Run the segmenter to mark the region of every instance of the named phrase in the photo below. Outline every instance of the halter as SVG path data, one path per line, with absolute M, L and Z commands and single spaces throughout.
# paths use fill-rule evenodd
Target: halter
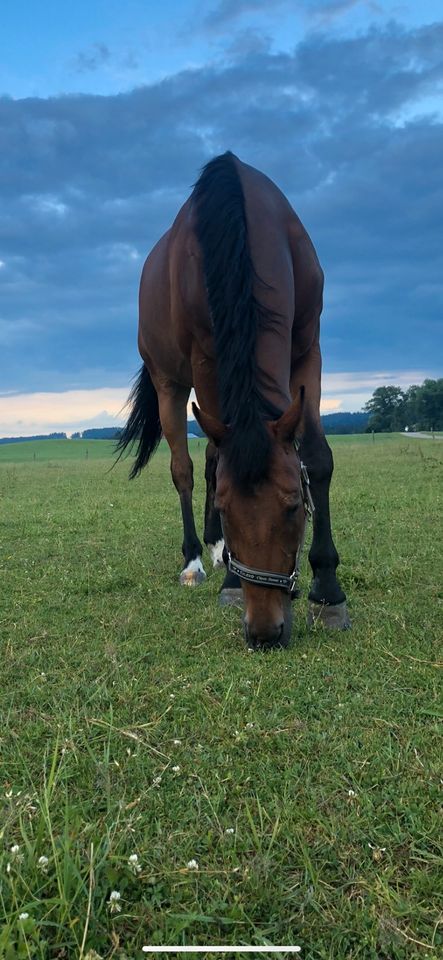
M 297 583 L 300 571 L 300 558 L 303 545 L 303 540 L 297 550 L 293 572 L 289 575 L 267 571 L 260 570 L 246 565 L 234 558 L 226 543 L 226 538 L 224 538 L 228 562 L 227 567 L 229 571 L 236 575 L 241 579 L 259 586 L 263 586 L 285 590 L 293 599 L 297 590 Z M 301 480 L 301 488 L 305 517 L 308 521 L 312 518 L 315 508 L 310 489 L 309 475 L 305 464 L 300 460 Z M 300 447 L 297 440 L 294 444 L 297 453 Z

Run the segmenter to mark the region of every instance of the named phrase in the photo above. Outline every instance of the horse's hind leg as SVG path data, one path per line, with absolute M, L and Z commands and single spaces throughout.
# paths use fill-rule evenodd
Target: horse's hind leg
M 182 548 L 184 559 L 184 566 L 180 576 L 180 584 L 188 586 L 196 586 L 206 578 L 202 563 L 202 545 L 196 533 L 192 503 L 193 479 L 193 464 L 189 454 L 187 440 L 187 419 L 186 406 L 190 391 L 179 385 L 167 381 L 157 385 L 160 419 L 163 432 L 171 451 L 171 475 L 180 499 L 184 534 Z
M 211 441 L 207 443 L 206 452 L 205 476 L 206 484 L 205 520 L 204 531 L 204 541 L 211 556 L 213 567 L 216 568 L 223 566 L 223 554 L 224 540 L 221 525 L 220 514 L 215 505 L 216 472 L 217 464 L 217 449 Z
M 308 624 L 319 620 L 329 627 L 348 628 L 350 624 L 347 612 L 346 597 L 336 576 L 336 569 L 339 563 L 339 557 L 332 536 L 329 503 L 329 490 L 333 469 L 333 457 L 320 423 L 307 420 L 305 432 L 301 446 L 301 457 L 308 469 L 311 491 L 315 507 L 313 518 L 313 538 L 309 556 L 313 577 L 309 594 Z
M 336 569 L 339 563 L 339 557 L 332 537 L 329 502 L 329 491 L 333 468 L 332 454 L 325 437 L 319 414 L 320 388 L 320 371 L 321 363 L 319 350 L 316 345 L 307 357 L 298 364 L 293 372 L 291 380 L 291 391 L 294 397 L 303 384 L 305 391 L 303 422 L 303 435 L 300 451 L 301 459 L 308 469 L 310 487 L 315 508 L 313 516 L 313 538 L 309 556 L 313 577 L 309 594 L 308 624 L 319 620 L 329 627 L 347 629 L 350 625 L 346 604 L 346 597 L 336 576 Z

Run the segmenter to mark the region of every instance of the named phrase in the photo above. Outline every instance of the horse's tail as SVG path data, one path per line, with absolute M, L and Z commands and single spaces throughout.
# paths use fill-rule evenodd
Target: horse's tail
M 161 438 L 162 431 L 159 414 L 158 396 L 150 375 L 144 363 L 129 395 L 128 404 L 132 407 L 125 427 L 119 437 L 116 445 L 117 461 L 121 458 L 126 448 L 137 442 L 136 458 L 129 475 L 131 480 L 137 475 L 147 463 L 156 450 Z
M 252 261 L 249 244 L 243 188 L 233 155 L 230 151 L 206 164 L 194 188 L 192 199 L 195 214 L 195 232 L 202 251 L 205 281 L 214 334 L 220 411 L 224 423 L 231 427 L 223 447 L 231 474 L 239 486 L 248 487 L 266 475 L 270 452 L 270 438 L 264 423 L 264 417 L 273 418 L 279 414 L 267 404 L 260 392 L 256 356 L 256 339 L 260 322 L 266 322 L 266 311 L 259 305 L 252 288 L 258 280 Z

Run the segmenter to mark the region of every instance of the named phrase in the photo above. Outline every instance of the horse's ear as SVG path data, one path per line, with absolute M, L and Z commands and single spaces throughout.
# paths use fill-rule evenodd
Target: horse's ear
M 217 446 L 218 446 L 226 435 L 228 428 L 220 421 L 216 418 L 198 408 L 194 401 L 192 404 L 192 409 L 196 420 L 208 438 Z
M 304 386 L 302 386 L 298 394 L 294 399 L 288 408 L 279 419 L 272 424 L 276 438 L 282 442 L 293 442 L 296 435 L 302 419 L 304 403 Z

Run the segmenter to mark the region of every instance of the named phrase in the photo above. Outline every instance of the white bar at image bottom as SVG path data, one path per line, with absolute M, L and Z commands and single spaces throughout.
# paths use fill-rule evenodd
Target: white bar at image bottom
M 221 946 L 143 946 L 142 951 L 146 953 L 230 953 L 292 953 L 296 954 L 301 952 L 301 946 Z

